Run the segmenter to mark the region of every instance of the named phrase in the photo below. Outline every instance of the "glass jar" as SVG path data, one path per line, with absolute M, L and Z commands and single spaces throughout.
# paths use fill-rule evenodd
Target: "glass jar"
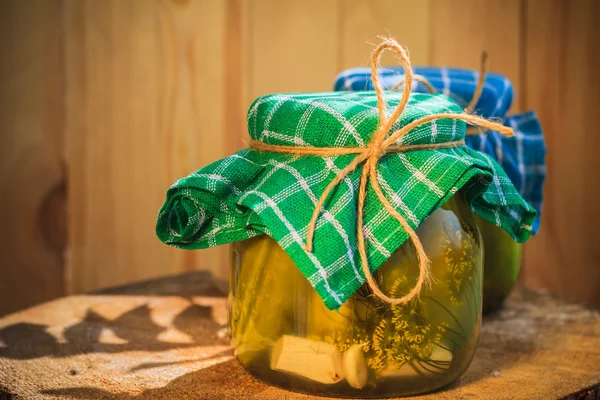
M 471 211 L 458 193 L 427 219 L 416 231 L 430 259 L 433 278 L 431 285 L 424 287 L 419 298 L 402 305 L 389 305 L 375 297 L 366 283 L 337 310 L 328 310 L 316 292 L 287 255 L 272 238 L 262 235 L 233 245 L 232 269 L 229 302 L 229 320 L 233 344 L 237 358 L 246 369 L 265 382 L 290 390 L 319 395 L 362 398 L 404 396 L 432 391 L 453 382 L 466 370 L 473 356 L 478 339 L 481 317 L 482 277 L 482 248 L 480 236 Z M 417 260 L 413 245 L 406 242 L 373 274 L 383 292 L 394 297 L 400 297 L 412 288 L 419 273 Z
M 475 220 L 480 230 L 485 250 L 484 263 L 483 292 L 483 314 L 488 314 L 498 311 L 502 306 L 506 298 L 513 289 L 518 279 L 522 257 L 522 245 L 513 240 L 505 230 L 476 215 Z

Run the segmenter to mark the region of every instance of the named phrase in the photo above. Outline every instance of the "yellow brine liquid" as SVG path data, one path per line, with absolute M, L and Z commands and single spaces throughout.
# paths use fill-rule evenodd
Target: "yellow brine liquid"
M 431 261 L 432 283 L 424 287 L 419 297 L 401 305 L 389 305 L 373 295 L 366 283 L 336 311 L 328 310 L 308 281 L 276 242 L 267 236 L 260 236 L 234 244 L 229 304 L 231 334 L 236 356 L 244 367 L 263 381 L 291 390 L 319 395 L 357 398 L 402 396 L 428 392 L 451 383 L 465 371 L 473 356 L 478 339 L 481 317 L 482 283 L 482 242 L 472 214 L 461 195 L 457 194 L 427 219 L 416 231 Z M 373 274 L 379 286 L 390 297 L 400 297 L 410 291 L 418 277 L 418 261 L 412 244 L 406 242 Z

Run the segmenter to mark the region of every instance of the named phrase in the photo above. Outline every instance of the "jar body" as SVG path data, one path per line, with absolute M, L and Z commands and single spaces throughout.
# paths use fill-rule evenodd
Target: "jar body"
M 502 306 L 506 298 L 514 288 L 519 276 L 522 257 L 522 245 L 518 243 L 505 231 L 501 228 L 478 216 L 474 217 L 480 230 L 484 246 L 484 267 L 483 290 L 483 314 L 489 314 L 498 311 Z
M 264 381 L 286 389 L 319 395 L 357 398 L 405 396 L 432 391 L 452 382 L 466 370 L 474 353 L 478 339 L 481 317 L 482 277 L 482 255 L 481 239 L 470 210 L 459 193 L 437 210 L 420 226 L 417 232 L 431 261 L 432 284 L 423 289 L 419 298 L 402 305 L 391 306 L 375 297 L 366 283 L 337 310 L 328 310 L 316 292 L 287 255 L 272 238 L 261 236 L 234 244 L 229 303 L 230 328 L 236 357 L 246 369 Z M 418 275 L 418 261 L 412 244 L 406 242 L 373 274 L 383 292 L 394 297 L 400 297 L 413 287 Z

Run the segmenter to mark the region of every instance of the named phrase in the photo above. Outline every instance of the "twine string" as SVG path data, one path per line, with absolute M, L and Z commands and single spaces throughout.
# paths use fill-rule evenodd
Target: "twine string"
M 478 79 L 473 96 L 470 101 L 465 110 L 466 113 L 471 114 L 474 112 L 476 106 L 482 95 L 486 76 L 488 68 L 488 54 L 485 50 L 481 54 L 480 65 L 480 69 Z M 488 131 L 482 131 L 479 126 L 471 126 L 466 129 L 466 135 L 477 135 L 490 132 Z
M 488 67 L 488 53 L 484 50 L 481 55 L 479 76 L 473 96 L 471 100 L 467 106 L 464 112 L 471 114 L 474 110 L 482 94 Z
M 377 73 L 382 53 L 386 50 L 394 51 L 405 71 L 404 84 L 407 88 L 412 87 L 413 74 L 407 51 L 391 38 L 383 38 L 382 43 L 376 47 L 371 56 L 371 78 L 376 95 L 379 118 L 378 126 L 368 146 L 355 148 L 335 147 L 288 146 L 268 144 L 254 139 L 250 143 L 250 147 L 256 150 L 287 154 L 321 156 L 334 156 L 355 154 L 356 158 L 338 173 L 334 179 L 327 185 L 316 204 L 308 226 L 306 238 L 306 252 L 313 252 L 313 240 L 317 222 L 321 211 L 332 190 L 347 176 L 362 165 L 358 195 L 356 234 L 362 269 L 369 287 L 378 298 L 390 304 L 403 304 L 418 296 L 423 286 L 431 280 L 430 263 L 422 244 L 415 231 L 387 199 L 380 186 L 377 174 L 377 167 L 380 159 L 388 153 L 396 153 L 412 151 L 459 147 L 464 145 L 464 140 L 441 143 L 406 145 L 395 144 L 400 138 L 418 126 L 439 119 L 450 119 L 459 120 L 498 131 L 508 136 L 513 134 L 512 129 L 477 116 L 464 113 L 442 113 L 430 115 L 420 118 L 391 133 L 391 128 L 402 114 L 410 98 L 411 90 L 403 90 L 399 103 L 392 114 L 388 116 L 388 109 L 383 90 Z M 403 296 L 398 298 L 391 298 L 380 290 L 371 273 L 369 265 L 364 234 L 364 208 L 368 183 L 388 213 L 398 221 L 415 247 L 419 264 L 419 275 L 413 288 Z

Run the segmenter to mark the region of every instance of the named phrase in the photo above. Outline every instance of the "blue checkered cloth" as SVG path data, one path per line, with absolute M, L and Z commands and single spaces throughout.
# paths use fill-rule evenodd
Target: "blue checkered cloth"
M 542 131 L 538 118 L 533 111 L 507 117 L 506 114 L 512 103 L 513 97 L 513 86 L 507 78 L 499 74 L 487 73 L 481 96 L 475 108 L 475 113 L 486 118 L 501 118 L 505 125 L 513 128 L 516 138 L 508 138 L 495 131 L 484 134 L 467 136 L 466 142 L 469 147 L 489 154 L 502 166 L 523 198 L 537 210 L 538 215 L 532 226 L 534 234 L 539 229 L 543 195 L 543 184 L 546 175 L 545 156 L 546 149 Z M 479 75 L 478 71 L 447 68 L 413 67 L 414 73 L 423 76 L 440 92 L 452 98 L 456 103 L 465 108 L 473 96 Z M 347 70 L 338 75 L 335 82 L 335 91 L 358 91 L 373 90 L 369 68 L 356 68 Z M 389 90 L 396 84 L 404 79 L 403 68 L 381 68 L 379 72 L 381 84 Z M 426 92 L 427 88 L 421 83 L 413 82 L 413 91 Z

